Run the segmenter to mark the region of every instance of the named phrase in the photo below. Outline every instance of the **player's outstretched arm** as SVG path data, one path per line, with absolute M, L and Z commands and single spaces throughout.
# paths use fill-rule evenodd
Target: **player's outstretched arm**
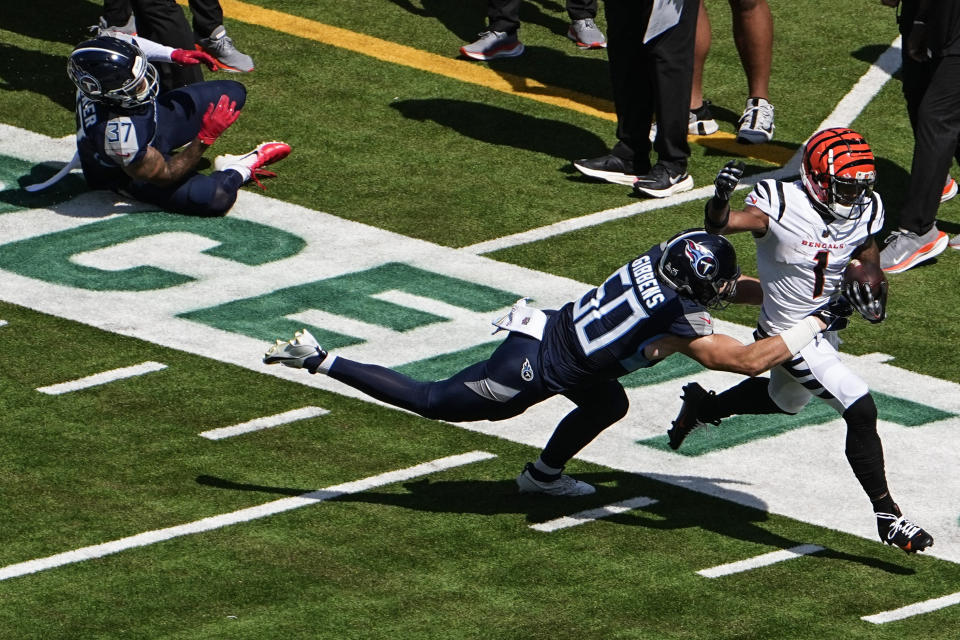
M 733 372 L 754 377 L 788 360 L 805 346 L 822 330 L 826 328 L 826 324 L 818 318 L 810 316 L 782 334 L 762 339 L 748 345 L 743 344 L 731 336 L 720 334 L 691 338 L 675 336 L 665 336 L 647 346 L 645 352 L 648 359 L 657 360 L 679 352 L 695 360 L 709 369 Z
M 766 232 L 768 223 L 767 216 L 757 208 L 750 206 L 741 211 L 732 211 L 729 202 L 745 170 L 745 164 L 741 161 L 731 160 L 720 170 L 715 180 L 715 194 L 705 203 L 705 212 L 704 225 L 708 232 L 716 234 L 727 234 L 745 231 L 762 233 Z

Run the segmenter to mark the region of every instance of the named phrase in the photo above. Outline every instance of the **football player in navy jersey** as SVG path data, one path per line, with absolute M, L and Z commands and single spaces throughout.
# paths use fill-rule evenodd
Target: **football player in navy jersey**
M 243 84 L 229 80 L 197 83 L 159 94 L 156 69 L 148 60 L 214 66 L 217 62 L 204 52 L 169 48 L 146 39 L 112 32 L 77 45 L 69 59 L 67 73 L 77 88 L 77 152 L 86 181 L 91 188 L 112 190 L 156 205 L 168 211 L 200 216 L 223 216 L 233 206 L 240 186 L 259 175 L 273 175 L 261 168 L 287 156 L 291 148 L 284 142 L 267 142 L 245 155 L 223 155 L 214 160 L 215 171 L 208 176 L 195 170 L 203 153 L 239 116 L 247 95 Z
M 506 419 L 523 413 L 527 408 L 560 393 L 578 405 L 558 425 L 538 460 L 528 464 L 517 479 L 520 491 L 572 496 L 594 493 L 593 486 L 561 473 L 566 463 L 602 431 L 626 415 L 629 400 L 617 378 L 639 368 L 652 366 L 673 353 L 681 352 L 708 367 L 754 376 L 791 357 L 829 323 L 811 315 L 780 335 L 745 346 L 730 336 L 715 334 L 708 309 L 721 308 L 736 295 L 740 273 L 734 249 L 725 238 L 692 229 L 650 249 L 616 271 L 604 283 L 557 310 L 539 311 L 521 301 L 494 325 L 510 333 L 487 360 L 471 365 L 445 381 L 421 382 L 384 367 L 356 362 L 325 352 L 305 328 L 287 342 L 278 341 L 265 353 L 264 362 L 324 373 L 379 400 L 430 418 L 455 422 Z M 745 287 L 756 286 L 756 281 L 748 278 Z
M 761 180 L 751 191 L 742 210 L 730 211 L 729 200 L 744 170 L 743 162 L 730 161 L 717 175 L 715 195 L 705 204 L 705 227 L 714 233 L 752 232 L 757 250 L 757 267 L 763 295 L 753 303 L 762 303 L 756 336 L 765 337 L 777 334 L 832 300 L 851 305 L 873 324 L 884 320 L 886 313 L 886 281 L 875 298 L 872 288 L 842 278 L 846 267 L 854 259 L 871 264 L 879 271 L 879 251 L 873 236 L 883 228 L 884 208 L 880 195 L 874 192 L 876 169 L 873 152 L 860 133 L 841 126 L 815 132 L 803 146 L 801 178 L 793 181 Z M 881 441 L 877 431 L 877 407 L 866 383 L 840 360 L 836 333 L 826 332 L 789 360 L 772 369 L 769 378 L 752 378 L 722 392 L 706 391 L 696 381 L 683 386 L 683 407 L 668 433 L 670 446 L 676 450 L 691 431 L 707 422 L 719 425 L 723 418 L 740 414 L 797 414 L 815 395 L 839 413 L 847 426 L 845 452 L 849 465 L 873 505 L 880 539 L 907 552 L 921 551 L 934 543 L 931 535 L 903 516 L 888 487 Z

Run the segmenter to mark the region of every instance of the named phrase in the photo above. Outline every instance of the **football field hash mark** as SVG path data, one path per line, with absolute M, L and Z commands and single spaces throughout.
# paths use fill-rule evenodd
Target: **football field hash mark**
M 404 481 L 432 473 L 496 457 L 497 455 L 482 451 L 472 451 L 466 453 L 445 457 L 402 469 L 391 471 L 292 497 L 280 499 L 259 505 L 205 518 L 189 523 L 146 532 L 100 544 L 81 548 L 0 568 L 0 581 L 65 565 L 113 554 L 128 549 L 145 546 L 170 539 L 212 530 L 239 523 L 257 519 L 325 501 L 344 495 L 358 493 L 369 489 Z
M 750 570 L 822 551 L 824 547 L 811 544 L 805 544 L 786 549 L 764 554 L 743 560 L 698 571 L 696 573 L 705 577 L 712 578 L 720 577 Z
M 212 440 L 218 440 L 250 432 L 271 428 L 298 421 L 326 415 L 329 411 L 320 407 L 308 406 L 277 414 L 259 418 L 246 422 L 226 427 L 211 429 L 198 434 L 203 437 Z
M 58 395 L 97 386 L 123 379 L 134 377 L 165 369 L 167 365 L 156 362 L 148 361 L 137 365 L 107 371 L 75 380 L 37 388 L 39 392 L 51 395 Z
M 567 516 L 541 523 L 530 525 L 530 528 L 544 532 L 550 532 L 561 529 L 575 526 L 596 520 L 658 503 L 656 499 L 640 496 L 597 508 L 583 511 Z
M 953 605 L 960 604 L 960 592 L 920 602 L 896 609 L 862 617 L 861 619 L 876 624 L 882 624 L 903 619 L 924 613 L 930 612 Z

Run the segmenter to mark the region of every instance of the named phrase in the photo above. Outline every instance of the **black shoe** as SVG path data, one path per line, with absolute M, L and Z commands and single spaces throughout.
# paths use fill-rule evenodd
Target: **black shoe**
M 633 183 L 634 191 L 639 194 L 662 198 L 678 193 L 691 190 L 693 186 L 692 177 L 686 172 L 671 175 L 667 168 L 658 162 L 647 174 L 638 176 Z
M 683 394 L 681 398 L 683 402 L 680 412 L 667 433 L 671 449 L 677 450 L 690 432 L 699 427 L 706 426 L 697 417 L 701 405 L 705 398 L 716 395 L 714 391 L 708 391 L 702 388 L 699 384 L 694 382 L 686 385 L 682 388 Z M 713 425 L 719 425 L 721 420 L 709 421 Z
M 633 184 L 638 175 L 632 162 L 611 154 L 594 158 L 577 160 L 573 162 L 574 167 L 584 175 L 617 184 L 629 186 Z
M 928 547 L 932 546 L 934 542 L 932 536 L 917 525 L 903 516 L 899 508 L 895 505 L 896 514 L 876 513 L 879 536 L 883 542 L 900 548 L 907 553 L 913 553 L 925 550 Z

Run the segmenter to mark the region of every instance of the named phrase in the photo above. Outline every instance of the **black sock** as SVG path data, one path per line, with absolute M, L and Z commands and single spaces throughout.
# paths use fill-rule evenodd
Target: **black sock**
M 854 473 L 871 502 L 876 512 L 897 514 L 897 507 L 889 492 L 885 474 L 882 444 L 876 429 L 877 411 L 872 396 L 868 393 L 859 399 L 844 411 L 843 416 L 847 426 L 846 448 L 845 452 L 849 463 Z
M 776 405 L 770 397 L 768 391 L 769 378 L 748 378 L 737 385 L 724 391 L 718 395 L 706 398 L 699 408 L 698 419 L 704 422 L 714 422 L 733 415 L 786 413 Z

